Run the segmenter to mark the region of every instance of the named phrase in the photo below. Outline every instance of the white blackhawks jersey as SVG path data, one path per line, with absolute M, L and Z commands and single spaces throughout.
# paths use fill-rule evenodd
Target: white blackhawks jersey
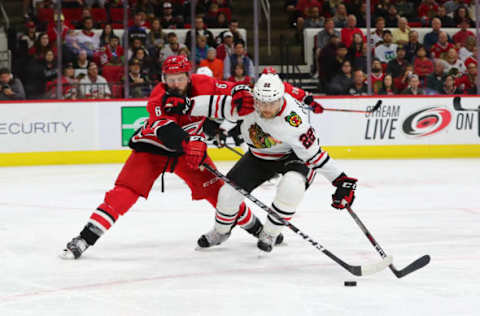
M 231 97 L 226 95 L 210 96 L 198 96 L 193 98 L 194 104 L 191 114 L 193 116 L 205 116 L 210 118 L 225 119 L 232 122 L 243 121 L 241 125 L 241 133 L 252 154 L 260 159 L 271 160 L 281 159 L 293 152 L 298 157 L 305 162 L 308 167 L 321 173 L 331 182 L 341 174 L 335 163 L 329 156 L 327 152 L 321 149 L 319 139 L 315 130 L 308 122 L 308 118 L 301 107 L 302 105 L 298 100 L 285 93 L 283 106 L 275 118 L 264 119 L 255 111 L 243 116 L 239 116 L 235 107 L 231 102 Z

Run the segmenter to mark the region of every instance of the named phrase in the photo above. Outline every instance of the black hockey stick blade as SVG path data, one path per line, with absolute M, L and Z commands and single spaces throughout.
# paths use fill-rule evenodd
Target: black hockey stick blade
M 378 100 L 376 104 L 371 110 L 370 110 L 366 112 L 372 113 L 378 110 L 382 104 L 382 100 Z
M 459 96 L 455 96 L 453 100 L 453 106 L 456 111 L 467 111 L 476 112 L 480 112 L 480 109 L 465 109 L 461 104 L 461 97 Z
M 401 278 L 417 270 L 422 268 L 427 265 L 430 261 L 430 259 L 431 259 L 429 255 L 424 255 L 413 262 L 406 267 L 400 270 L 397 270 L 393 265 L 390 265 L 390 268 L 397 278 Z

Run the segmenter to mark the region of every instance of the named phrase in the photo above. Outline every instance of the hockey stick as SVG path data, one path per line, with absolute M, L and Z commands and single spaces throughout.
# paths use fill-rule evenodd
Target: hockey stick
M 359 266 L 348 264 L 321 245 L 299 229 L 290 222 L 285 220 L 277 214 L 274 210 L 263 203 L 250 194 L 248 192 L 237 185 L 220 172 L 207 164 L 205 162 L 201 165 L 217 177 L 230 185 L 237 191 L 269 214 L 274 217 L 311 244 L 349 272 L 357 276 L 361 276 L 375 273 L 384 269 L 392 263 L 393 258 L 389 256 L 384 257 L 382 261 L 377 263 Z
M 220 145 L 222 146 L 220 148 L 224 147 L 235 153 L 241 157 L 243 157 L 243 154 L 234 148 L 230 146 L 224 142 L 224 143 Z
M 354 113 L 369 114 L 374 112 L 379 109 L 382 104 L 382 100 L 378 100 L 376 104 L 372 109 L 368 110 L 357 110 L 338 108 L 327 108 L 323 107 L 323 110 L 326 111 L 330 111 L 345 112 Z M 312 108 L 308 106 L 302 106 L 303 109 L 312 110 Z
M 455 110 L 460 111 L 467 111 L 476 112 L 480 112 L 480 109 L 466 109 L 462 107 L 461 102 L 461 97 L 459 96 L 455 96 L 453 100 L 453 106 Z
M 430 255 L 424 255 L 413 262 L 406 267 L 398 271 L 393 264 L 394 263 L 390 263 L 389 266 L 390 270 L 394 273 L 397 278 L 401 278 L 427 265 L 430 261 Z M 346 206 L 347 210 L 357 224 L 361 229 L 367 238 L 383 259 L 388 257 L 385 252 L 377 242 L 363 223 L 356 214 L 351 208 L 350 206 Z

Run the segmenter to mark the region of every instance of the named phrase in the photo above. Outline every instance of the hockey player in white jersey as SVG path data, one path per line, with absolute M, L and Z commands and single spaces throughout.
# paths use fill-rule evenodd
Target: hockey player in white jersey
M 249 151 L 240 159 L 228 173 L 227 177 L 246 191 L 250 192 L 277 174 L 283 175 L 277 186 L 276 195 L 272 203 L 273 208 L 284 220 L 290 220 L 303 198 L 304 193 L 313 180 L 316 172 L 320 173 L 336 187 L 331 204 L 334 208 L 342 209 L 353 202 L 357 179 L 349 177 L 338 168 L 336 164 L 320 146 L 318 137 L 313 127 L 309 124 L 300 102 L 284 92 L 284 84 L 277 74 L 263 74 L 256 83 L 253 92 L 254 108 L 242 105 L 252 103 L 240 101 L 232 105 L 230 96 L 198 96 L 192 99 L 194 104 L 190 114 L 194 116 L 205 116 L 218 119 L 226 119 L 233 122 L 243 120 L 241 131 L 243 137 L 249 147 Z M 225 183 L 219 191 L 216 219 L 213 229 L 199 238 L 198 243 L 200 247 L 210 247 L 210 240 L 227 239 L 232 225 L 230 219 L 235 217 L 244 196 Z M 258 248 L 269 253 L 272 250 L 276 236 L 281 232 L 283 224 L 268 214 L 257 244 Z M 237 89 L 248 89 L 240 87 Z

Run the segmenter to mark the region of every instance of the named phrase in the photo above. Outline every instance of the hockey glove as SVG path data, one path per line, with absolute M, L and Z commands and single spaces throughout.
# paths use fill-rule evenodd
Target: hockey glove
M 238 85 L 233 88 L 231 92 L 232 98 L 232 104 L 235 106 L 231 108 L 233 112 L 233 108 L 236 108 L 239 116 L 243 116 L 247 115 L 251 113 L 255 110 L 254 107 L 254 100 L 252 92 L 250 88 L 246 85 Z
M 347 177 L 345 173 L 343 173 L 334 180 L 332 184 L 337 188 L 335 192 L 332 196 L 332 202 L 331 206 L 338 209 L 344 209 L 348 205 L 352 205 L 355 197 L 354 192 L 356 188 L 356 183 L 358 180 L 354 178 Z
M 197 169 L 202 164 L 206 157 L 206 153 L 207 147 L 206 143 L 200 140 L 191 140 L 187 142 L 183 142 L 183 149 L 185 153 L 187 166 L 193 169 Z
M 319 114 L 324 112 L 324 108 L 318 103 L 315 101 L 312 95 L 308 95 L 304 98 L 303 103 L 304 103 L 310 107 L 314 113 Z
M 177 114 L 182 115 L 186 115 L 190 113 L 192 109 L 193 105 L 190 99 L 186 97 L 178 96 L 167 93 L 164 94 L 163 100 L 164 110 L 165 114 L 170 115 Z
M 238 121 L 236 126 L 228 131 L 227 136 L 233 138 L 236 146 L 240 146 L 244 141 L 243 137 L 241 134 L 241 125 L 243 121 Z
M 207 136 L 209 141 L 213 139 L 213 144 L 220 148 L 222 148 L 224 145 L 226 141 L 227 135 L 224 129 L 220 127 L 220 123 L 214 120 L 210 119 L 207 118 L 204 122 L 202 127 L 204 132 Z

